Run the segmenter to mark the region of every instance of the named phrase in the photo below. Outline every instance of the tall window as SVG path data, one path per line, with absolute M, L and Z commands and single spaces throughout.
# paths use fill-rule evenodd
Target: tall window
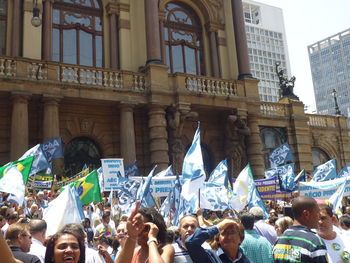
M 164 23 L 164 38 L 166 46 L 166 59 L 171 73 L 180 72 L 191 74 L 200 75 L 204 74 L 203 52 L 202 41 L 202 34 L 201 25 L 197 16 L 193 10 L 189 7 L 179 3 L 168 3 L 165 9 L 166 13 L 166 19 Z
M 7 0 L 0 0 L 0 55 L 5 55 L 6 53 L 6 32 L 7 22 L 6 24 L 7 18 Z
M 102 9 L 99 0 L 56 0 L 53 5 L 53 20 L 52 59 L 59 62 L 89 66 L 102 67 L 103 63 L 103 44 Z
M 66 147 L 65 146 L 64 157 L 65 171 L 67 175 L 74 175 L 82 170 L 85 165 L 91 169 L 98 169 L 101 165 L 101 160 L 100 162 L 101 156 L 100 151 L 98 147 L 95 142 L 90 139 L 86 137 L 77 137 L 68 143 Z

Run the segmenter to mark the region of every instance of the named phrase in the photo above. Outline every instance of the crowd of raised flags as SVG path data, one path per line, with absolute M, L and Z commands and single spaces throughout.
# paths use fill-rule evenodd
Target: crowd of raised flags
M 226 160 L 222 160 L 212 172 L 207 181 L 205 172 L 200 143 L 200 129 L 199 124 L 191 145 L 184 159 L 181 178 L 177 174 L 174 186 L 161 204 L 154 199 L 150 190 L 152 178 L 174 176 L 171 167 L 155 175 L 156 165 L 151 171 L 148 176 L 139 181 L 132 179 L 139 174 L 136 162 L 125 168 L 125 176 L 117 175 L 117 189 L 110 192 L 110 201 L 113 197 L 118 196 L 118 210 L 125 214 L 129 213 L 132 206 L 136 200 L 141 200 L 141 207 L 157 207 L 167 222 L 173 225 L 177 225 L 181 217 L 187 214 L 195 214 L 198 207 L 215 211 L 223 211 L 230 208 L 240 212 L 243 208 L 258 206 L 262 208 L 267 218 L 268 213 L 257 187 L 251 168 L 249 164 L 243 169 L 235 180 L 232 187 L 228 178 L 228 166 Z M 44 214 L 44 218 L 48 221 L 50 231 L 54 232 L 61 226 L 69 221 L 80 222 L 83 218 L 82 205 L 102 201 L 101 195 L 103 180 L 103 170 L 100 168 L 89 173 L 87 168 L 77 175 L 62 182 L 56 183 L 56 188 L 60 189 L 61 193 L 54 201 L 50 202 Z M 56 138 L 42 144 L 37 145 L 29 150 L 18 160 L 0 167 L 0 192 L 10 193 L 9 200 L 15 201 L 20 205 L 24 204 L 25 188 L 29 178 L 34 178 L 36 174 L 45 171 L 50 171 L 52 159 L 63 157 L 62 152 L 61 138 Z M 294 173 L 294 165 L 292 152 L 287 142 L 272 151 L 269 160 L 272 167 L 265 172 L 266 179 L 275 177 L 282 190 L 289 192 L 298 191 L 298 182 L 305 179 L 305 172 L 301 171 L 296 177 Z M 336 160 L 332 159 L 316 168 L 312 175 L 312 182 L 322 182 L 342 178 L 338 188 L 328 200 L 333 206 L 335 211 L 339 213 L 349 174 L 350 164 L 343 168 L 339 174 L 336 173 Z M 57 211 L 62 211 L 59 217 Z M 33 186 L 33 180 L 29 185 Z

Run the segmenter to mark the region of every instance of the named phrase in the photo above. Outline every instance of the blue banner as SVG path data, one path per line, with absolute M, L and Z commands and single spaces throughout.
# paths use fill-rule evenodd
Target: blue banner
M 137 164 L 136 160 L 135 162 L 131 164 L 125 168 L 124 167 L 125 177 L 140 176 L 140 174 Z
M 289 164 L 277 167 L 271 168 L 265 171 L 265 177 L 269 178 L 276 177 L 279 179 L 280 183 L 281 189 L 286 191 L 289 192 L 293 191 L 296 186 L 295 182 L 294 181 L 295 176 L 294 173 L 294 169 L 295 163 L 290 163 L 292 164 Z
M 269 157 L 270 164 L 272 168 L 280 165 L 293 159 L 293 156 L 290 147 L 288 143 L 285 143 L 273 150 Z
M 336 160 L 334 159 L 332 159 L 321 165 L 317 166 L 312 175 L 312 177 L 311 181 L 318 182 L 326 181 L 329 180 L 334 179 L 337 177 L 336 166 Z
M 350 176 L 350 163 L 349 163 L 344 166 L 344 167 L 339 173 L 337 177 L 338 178 Z
M 62 138 L 60 137 L 56 138 L 55 138 L 41 144 L 41 147 L 48 161 L 50 161 L 53 159 L 59 158 L 63 158 L 62 143 Z

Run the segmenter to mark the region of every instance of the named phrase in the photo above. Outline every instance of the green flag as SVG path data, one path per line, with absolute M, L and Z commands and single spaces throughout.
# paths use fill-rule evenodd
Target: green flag
M 98 175 L 97 171 L 95 170 L 91 172 L 91 173 L 84 177 L 76 181 L 71 183 L 70 186 L 75 188 L 80 198 L 82 206 L 83 205 L 90 203 L 94 201 L 98 202 L 102 202 L 101 192 L 99 184 Z
M 5 175 L 6 175 L 8 169 L 14 165 L 16 165 L 18 170 L 20 171 L 23 177 L 24 184 L 26 184 L 27 180 L 28 180 L 29 174 L 31 170 L 32 164 L 35 157 L 36 156 L 31 156 L 19 161 L 12 162 L 4 166 L 0 167 L 0 179 Z

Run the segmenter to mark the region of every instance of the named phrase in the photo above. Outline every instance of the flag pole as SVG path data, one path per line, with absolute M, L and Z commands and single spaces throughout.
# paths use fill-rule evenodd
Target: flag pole
M 200 209 L 200 187 L 198 190 L 198 205 Z

